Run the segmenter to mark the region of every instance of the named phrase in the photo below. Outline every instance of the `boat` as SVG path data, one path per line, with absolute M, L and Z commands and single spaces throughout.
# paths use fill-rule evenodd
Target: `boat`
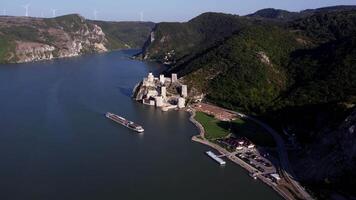
M 144 131 L 143 127 L 137 124 L 122 117 L 112 113 L 109 112 L 105 114 L 108 119 L 114 120 L 113 121 L 122 125 L 126 127 L 139 133 L 143 133 Z

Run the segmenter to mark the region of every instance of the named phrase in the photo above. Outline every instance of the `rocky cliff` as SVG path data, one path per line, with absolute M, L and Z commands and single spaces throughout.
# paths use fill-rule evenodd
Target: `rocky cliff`
M 56 58 L 60 58 L 78 56 L 87 53 L 100 53 L 115 49 L 134 48 L 138 46 L 142 46 L 144 42 L 144 38 L 148 36 L 154 23 L 124 22 L 104 22 L 87 20 L 79 15 L 74 14 L 53 18 L 12 17 L 8 16 L 0 17 L 0 63 L 19 63 L 46 60 Z M 132 28 L 134 30 L 127 35 L 127 30 Z M 100 27 L 103 26 L 105 30 Z
M 46 19 L 22 17 L 0 17 L 0 32 L 7 41 L 8 47 L 8 51 L 6 55 L 3 55 L 2 62 L 9 62 L 18 63 L 52 59 L 55 58 L 71 57 L 80 55 L 89 52 L 104 52 L 108 50 L 105 46 L 107 41 L 104 33 L 100 27 L 94 24 L 87 23 L 85 19 L 78 15 L 69 15 L 51 19 Z
M 332 129 L 328 128 L 323 130 L 318 133 L 318 138 L 311 144 L 306 146 L 304 151 L 296 153 L 294 169 L 297 173 L 299 178 L 304 182 L 319 190 L 319 194 L 321 194 L 321 198 L 329 198 L 330 196 L 335 197 L 340 196 L 339 192 L 344 193 L 344 191 L 355 195 L 356 179 L 355 181 L 356 174 L 355 170 L 356 166 L 356 109 L 341 123 L 339 127 Z M 334 188 L 332 192 L 329 191 L 325 188 Z

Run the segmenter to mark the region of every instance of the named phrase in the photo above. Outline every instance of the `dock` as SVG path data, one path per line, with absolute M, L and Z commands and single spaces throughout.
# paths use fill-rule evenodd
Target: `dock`
M 212 152 L 211 151 L 207 151 L 206 154 L 221 165 L 226 165 L 226 162 L 223 160 L 218 156 Z

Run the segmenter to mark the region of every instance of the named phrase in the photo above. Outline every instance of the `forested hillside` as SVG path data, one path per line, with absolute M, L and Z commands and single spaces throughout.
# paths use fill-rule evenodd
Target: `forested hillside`
M 219 13 L 205 13 L 185 23 L 159 23 L 154 29 L 152 36 L 143 49 L 143 58 L 157 60 L 163 62 L 174 63 L 178 62 L 181 58 L 185 57 L 186 59 L 192 57 L 193 53 L 198 53 L 218 43 L 231 36 L 235 32 L 237 32 L 252 22 L 236 15 L 234 15 Z
M 118 49 L 122 49 L 133 48 L 138 49 L 142 47 L 146 40 L 149 34 L 156 24 L 152 22 L 116 22 L 96 21 L 92 21 L 92 23 L 96 24 L 102 28 L 104 33 L 105 33 L 108 40 L 107 47 L 112 50 Z
M 300 13 L 269 9 L 260 11 L 246 17 L 232 16 L 216 13 L 204 14 L 186 23 L 174 24 L 160 24 L 154 29 L 155 41 L 144 48 L 144 53 L 147 59 L 153 59 L 170 64 L 167 74 L 175 72 L 191 87 L 191 95 L 203 93 L 206 100 L 224 107 L 242 111 L 261 118 L 269 122 L 278 130 L 287 130 L 291 134 L 296 135 L 298 141 L 304 150 L 296 153 L 295 162 L 317 156 L 326 157 L 330 155 L 350 158 L 355 160 L 356 152 L 337 151 L 345 141 L 351 139 L 341 133 L 338 127 L 355 108 L 356 98 L 356 14 L 355 7 L 339 6 L 299 12 Z M 337 170 L 330 170 L 336 168 L 330 163 L 329 172 L 321 170 L 304 176 L 306 168 L 300 167 L 296 170 L 304 181 L 317 191 L 330 190 L 330 189 L 355 194 L 352 188 L 353 182 L 349 181 L 347 186 L 340 186 L 340 177 L 346 177 L 342 169 L 348 170 L 356 167 L 354 163 L 343 161 L 344 165 L 338 165 Z M 326 142 L 320 139 L 324 136 L 330 136 L 330 130 L 334 130 L 334 134 L 340 133 L 337 140 L 333 145 L 335 149 L 328 151 L 319 151 L 319 156 L 310 151 L 315 147 L 326 148 Z M 328 176 L 332 177 L 326 185 L 323 181 Z M 320 164 L 315 160 L 315 166 Z M 227 24 L 232 25 L 227 28 Z

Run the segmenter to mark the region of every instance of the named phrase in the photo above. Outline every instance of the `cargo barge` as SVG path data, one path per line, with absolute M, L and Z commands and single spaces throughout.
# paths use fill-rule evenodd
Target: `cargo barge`
M 207 152 L 206 153 L 206 154 L 221 165 L 224 166 L 222 165 L 226 165 L 226 162 L 213 153 L 214 152 L 209 151 Z
M 143 133 L 144 131 L 143 127 L 139 125 L 120 116 L 108 112 L 107 114 L 106 112 L 106 117 L 109 119 L 113 120 L 113 121 L 122 125 L 126 127 L 139 133 Z

